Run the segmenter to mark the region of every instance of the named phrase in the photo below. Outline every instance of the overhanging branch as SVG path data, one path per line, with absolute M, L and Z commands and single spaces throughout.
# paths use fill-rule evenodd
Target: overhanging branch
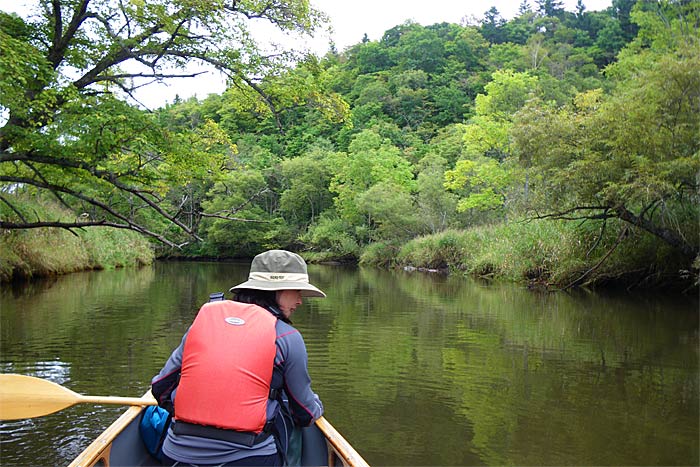
M 16 223 L 0 220 L 0 229 L 15 230 L 20 230 L 40 228 L 49 228 L 49 227 L 66 229 L 90 227 L 94 226 L 109 227 L 135 231 L 150 236 L 171 247 L 176 248 L 180 248 L 188 243 L 177 244 L 158 234 L 131 223 L 126 224 L 122 224 L 105 220 L 81 222 L 40 221 L 27 223 Z
M 66 222 L 48 222 L 44 221 L 17 223 L 2 221 L 0 227 L 5 226 L 4 228 L 11 229 L 29 228 L 48 227 L 64 227 L 62 228 L 87 226 L 91 225 L 114 226 L 120 228 L 130 229 L 152 237 L 172 247 L 177 247 L 178 245 L 159 234 L 151 231 L 143 226 L 116 211 L 110 206 L 100 201 L 63 186 L 47 183 L 34 179 L 22 177 L 0 176 L 0 182 L 21 183 L 32 185 L 55 193 L 59 192 L 67 194 L 83 201 L 98 208 L 123 222 L 123 224 L 115 223 L 106 220 L 86 221 L 68 223 Z M 189 232 L 194 238 L 201 241 L 201 237 Z
M 119 175 L 109 171 L 101 170 L 86 162 L 81 160 L 71 160 L 63 158 L 42 156 L 40 155 L 24 153 L 3 153 L 0 157 L 0 162 L 11 161 L 32 161 L 56 166 L 64 168 L 72 168 L 84 170 L 94 176 L 111 184 L 115 187 L 124 192 L 129 193 L 137 197 L 146 203 L 149 207 L 168 220 L 179 227 L 186 233 L 201 241 L 190 229 L 177 219 L 168 213 L 154 201 L 150 199 L 148 195 L 153 195 L 147 191 L 143 190 L 127 185 L 119 180 Z M 23 178 L 19 183 L 27 183 L 38 186 L 36 180 Z M 0 177 L 0 181 L 4 178 L 9 178 L 5 181 L 13 182 L 14 177 Z
M 574 220 L 602 220 L 619 217 L 618 216 L 610 212 L 611 208 L 610 206 L 601 205 L 599 206 L 577 206 L 569 209 L 545 214 L 540 214 L 538 213 L 532 218 L 537 219 L 547 219 Z M 586 212 L 591 212 L 588 214 L 582 214 Z
M 641 214 L 636 214 L 624 205 L 614 206 L 601 205 L 577 206 L 568 209 L 546 214 L 537 214 L 532 218 L 537 219 L 586 220 L 596 220 L 619 219 L 645 231 L 655 236 L 680 251 L 689 258 L 694 258 L 700 254 L 700 249 L 696 246 L 692 245 L 677 231 L 665 227 L 656 222 L 647 214 L 654 211 L 654 207 L 664 200 L 659 199 L 651 202 L 642 208 Z

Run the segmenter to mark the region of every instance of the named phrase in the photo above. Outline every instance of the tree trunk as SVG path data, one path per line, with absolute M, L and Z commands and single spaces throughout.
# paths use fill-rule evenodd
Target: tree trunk
M 700 254 L 699 250 L 691 245 L 676 232 L 672 230 L 656 225 L 649 220 L 635 214 L 624 207 L 620 207 L 615 210 L 619 218 L 652 234 L 656 236 L 672 246 L 680 250 L 685 255 L 691 259 Z

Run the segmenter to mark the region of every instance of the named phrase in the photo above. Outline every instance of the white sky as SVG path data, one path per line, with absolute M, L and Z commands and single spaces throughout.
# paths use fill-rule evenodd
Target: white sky
M 464 19 L 481 18 L 491 6 L 495 6 L 503 18 L 510 19 L 517 13 L 521 0 L 487 0 L 481 1 L 465 0 L 311 0 L 312 5 L 329 15 L 334 32 L 332 37 L 338 51 L 342 50 L 361 41 L 365 32 L 372 41 L 380 39 L 385 31 L 408 20 L 414 21 L 425 26 L 442 22 L 461 24 Z M 225 81 L 218 72 L 212 71 L 193 79 L 175 79 L 167 84 L 152 84 L 142 89 L 138 94 L 139 100 L 149 108 L 156 108 L 172 101 L 177 94 L 184 99 L 195 95 L 201 99 L 212 93 L 221 93 L 225 88 Z M 21 15 L 31 1 L 27 0 L 12 1 L 8 0 L 0 0 L 0 9 L 7 11 L 14 11 Z M 317 54 L 322 55 L 327 51 L 329 40 L 327 35 L 319 34 L 309 45 Z M 587 11 L 595 11 L 605 9 L 611 5 L 612 0 L 584 0 Z M 576 0 L 563 0 L 564 8 L 569 11 L 575 11 Z M 529 0 L 531 8 L 535 9 L 535 0 Z

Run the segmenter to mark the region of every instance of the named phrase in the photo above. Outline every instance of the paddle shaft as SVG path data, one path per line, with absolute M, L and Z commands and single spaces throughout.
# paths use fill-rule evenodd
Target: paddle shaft
M 111 404 L 118 405 L 157 405 L 157 402 L 153 398 L 152 400 L 134 397 L 103 396 L 86 396 L 82 395 L 77 403 Z

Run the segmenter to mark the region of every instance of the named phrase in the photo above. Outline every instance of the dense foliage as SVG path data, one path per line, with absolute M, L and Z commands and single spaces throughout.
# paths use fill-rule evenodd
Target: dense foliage
M 606 11 L 588 11 L 580 0 L 576 12 L 564 11 L 558 1 L 537 0 L 532 7 L 524 0 L 516 17 L 507 21 L 492 7 L 477 24 L 402 24 L 388 30 L 379 41 L 365 40 L 338 53 L 334 47 L 323 57 L 297 57 L 286 69 L 268 61 L 237 32 L 246 16 L 265 15 L 280 28 L 311 31 L 319 18 L 304 2 L 270 2 L 291 7 L 251 12 L 259 2 L 236 2 L 237 12 L 215 2 L 134 2 L 116 7 L 110 2 L 64 2 L 65 13 L 80 6 L 112 9 L 113 16 L 84 14 L 103 28 L 68 36 L 55 35 L 56 11 L 47 6 L 45 20 L 32 23 L 3 13 L 0 27 L 3 61 L 0 104 L 10 115 L 0 133 L 2 152 L 0 163 L 0 227 L 13 228 L 47 225 L 13 205 L 12 194 L 23 191 L 48 191 L 95 223 L 120 224 L 173 244 L 187 242 L 186 234 L 201 240 L 183 248 L 187 255 L 246 256 L 271 247 L 309 249 L 330 258 L 382 257 L 374 262 L 390 263 L 405 243 L 425 235 L 526 220 L 555 218 L 575 222 L 595 257 L 582 271 L 606 257 L 623 242 L 633 245 L 642 233 L 655 239 L 680 268 L 691 269 L 700 249 L 698 226 L 700 151 L 700 3 L 682 0 L 614 0 Z M 230 71 L 230 88 L 221 95 L 170 103 L 152 114 L 125 103 L 118 91 L 128 86 L 116 71 L 120 47 L 127 42 L 132 58 L 159 62 L 151 46 L 173 60 L 200 59 Z M 140 26 L 129 36 L 115 38 L 119 17 Z M 84 71 L 79 80 L 67 80 L 67 67 Z M 661 255 L 642 274 L 661 267 L 669 257 Z M 81 46 L 96 35 L 100 39 L 94 47 Z M 178 47 L 161 41 L 164 30 Z M 161 34 L 145 36 L 157 24 Z M 51 55 L 62 44 L 62 57 Z M 212 31 L 200 30 L 210 19 Z
M 0 226 L 9 229 L 56 227 L 70 228 L 96 225 L 135 230 L 174 246 L 164 222 L 197 239 L 197 226 L 183 222 L 179 206 L 164 201 L 173 188 L 198 182 L 211 183 L 212 173 L 224 170 L 235 146 L 214 122 L 206 121 L 193 127 L 171 128 L 129 102 L 135 90 L 156 80 L 200 74 L 184 68 L 188 64 L 207 64 L 223 72 L 245 100 L 253 93 L 270 104 L 267 112 L 277 116 L 275 106 L 285 105 L 289 93 L 264 92 L 255 83 L 255 75 L 274 75 L 294 62 L 296 55 L 291 52 L 265 53 L 251 37 L 249 29 L 252 20 L 269 22 L 284 31 L 313 32 L 322 17 L 306 1 L 234 2 L 171 0 L 118 2 L 109 0 L 37 1 L 28 19 L 0 12 L 0 105 L 4 119 L 0 132 L 0 181 L 3 195 L 24 191 L 50 194 L 82 218 L 73 222 L 55 221 L 25 211 L 8 196 L 1 197 L 6 208 Z M 298 86 L 297 95 L 314 88 Z M 318 98 L 323 104 L 330 99 Z

